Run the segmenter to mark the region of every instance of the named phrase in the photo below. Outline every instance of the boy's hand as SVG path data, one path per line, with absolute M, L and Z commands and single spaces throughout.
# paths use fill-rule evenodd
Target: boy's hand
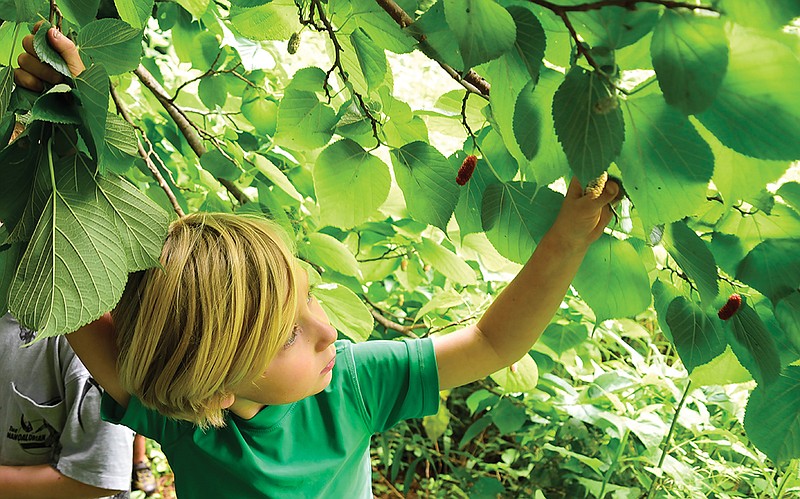
M 595 198 L 585 194 L 577 178 L 573 177 L 568 189 L 565 199 L 558 216 L 551 229 L 552 233 L 568 243 L 579 249 L 584 248 L 599 238 L 612 216 L 610 205 L 616 198 L 620 190 L 620 186 L 613 180 L 608 180 L 601 194 Z
M 44 88 L 44 81 L 53 85 L 63 82 L 63 76 L 50 66 L 39 59 L 34 49 L 34 37 L 32 34 L 24 37 L 22 42 L 25 52 L 21 53 L 18 58 L 19 68 L 14 69 L 14 76 L 17 84 L 32 91 L 41 92 Z M 73 76 L 79 75 L 85 68 L 75 45 L 72 41 L 55 28 L 50 28 L 47 34 L 47 38 L 51 47 L 59 53 L 64 60 Z M 33 27 L 33 33 L 37 32 L 42 22 L 42 20 Z

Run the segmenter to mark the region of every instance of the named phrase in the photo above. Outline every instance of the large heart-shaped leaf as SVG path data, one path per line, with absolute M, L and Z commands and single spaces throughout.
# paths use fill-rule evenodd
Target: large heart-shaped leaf
M 392 152 L 392 161 L 397 182 L 404 194 L 408 211 L 415 220 L 433 225 L 445 230 L 459 198 L 459 187 L 455 181 L 456 173 L 448 160 L 434 147 L 424 142 L 416 141 Z
M 728 62 L 728 45 L 723 22 L 720 18 L 702 17 L 689 12 L 676 12 L 668 9 L 664 14 L 654 30 L 651 47 L 653 65 L 666 101 L 687 114 L 695 114 L 708 108 L 715 98 L 727 68 Z
M 391 182 L 388 166 L 378 158 L 366 152 L 360 145 L 349 139 L 343 139 L 328 146 L 318 157 L 313 172 L 317 197 L 321 211 L 320 217 L 323 224 L 346 228 L 350 228 L 367 220 L 387 198 Z
M 650 285 L 647 272 L 638 253 L 628 240 L 620 240 L 605 233 L 601 238 L 590 247 L 574 280 L 573 284 L 583 300 L 591 307 L 596 316 L 597 322 L 612 318 L 619 318 L 633 316 L 645 310 L 650 304 Z

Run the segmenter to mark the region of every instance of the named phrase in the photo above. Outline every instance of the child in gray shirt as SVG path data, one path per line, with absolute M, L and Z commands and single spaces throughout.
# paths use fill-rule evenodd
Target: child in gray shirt
M 22 346 L 35 339 L 35 333 L 24 328 L 9 314 L 0 317 L 0 497 L 106 497 L 127 498 L 131 476 L 133 432 L 126 428 L 100 420 L 101 389 L 72 350 L 64 336 L 43 339 L 27 347 Z

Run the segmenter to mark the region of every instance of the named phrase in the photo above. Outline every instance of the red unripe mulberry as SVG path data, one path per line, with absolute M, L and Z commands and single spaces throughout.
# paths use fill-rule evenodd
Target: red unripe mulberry
M 740 307 L 742 302 L 742 297 L 738 294 L 732 294 L 728 299 L 725 305 L 720 308 L 718 312 L 719 318 L 723 320 L 729 320 L 737 311 Z
M 477 162 L 477 157 L 474 155 L 468 155 L 464 160 L 458 172 L 456 179 L 456 183 L 462 186 L 466 184 L 470 179 L 475 169 Z

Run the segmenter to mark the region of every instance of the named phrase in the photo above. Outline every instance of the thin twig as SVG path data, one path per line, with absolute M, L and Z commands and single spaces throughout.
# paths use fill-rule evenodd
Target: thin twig
M 224 71 L 218 71 L 214 70 L 215 65 L 216 65 L 223 50 L 221 47 L 216 56 L 209 69 L 200 75 L 194 78 L 188 80 L 178 86 L 174 93 L 173 97 L 171 97 L 170 101 L 173 102 L 177 99 L 181 91 L 188 85 L 192 83 L 210 75 L 215 74 L 221 73 Z
M 370 312 L 373 317 L 378 323 L 387 329 L 393 330 L 415 339 L 420 337 L 413 333 L 413 329 L 418 329 L 427 327 L 423 324 L 416 324 L 409 326 L 399 324 L 381 315 L 375 308 L 371 307 Z
M 174 104 L 164 89 L 147 69 L 141 63 L 134 72 L 145 87 L 151 91 L 172 118 L 196 155 L 200 157 L 208 151 L 202 141 L 201 135 L 214 138 L 190 120 L 182 109 Z M 219 176 L 217 179 L 240 204 L 244 204 L 250 201 L 249 197 L 237 186 L 232 182 Z
M 168 184 L 152 160 L 150 154 L 144 148 L 137 136 L 137 144 L 139 155 L 142 157 L 158 184 L 167 196 L 176 214 L 182 218 L 185 214 Z M 143 135 L 146 133 L 133 122 L 127 110 L 121 101 L 115 87 L 112 84 L 110 91 L 112 98 L 119 113 L 125 121 L 129 123 Z
M 342 65 L 340 54 L 344 50 L 339 41 L 336 35 L 336 31 L 327 17 L 319 0 L 311 0 L 312 6 L 316 6 L 316 10 L 326 32 L 334 47 L 334 61 L 332 66 L 327 70 L 324 84 L 324 88 L 329 104 L 332 97 L 330 92 L 330 88 L 329 80 L 332 73 L 337 71 L 343 82 L 348 85 L 348 77 Z M 376 140 L 376 148 L 382 144 L 378 130 L 378 121 L 366 104 L 362 96 L 349 85 L 350 92 L 357 100 L 361 109 L 369 120 L 371 125 L 373 135 Z M 312 21 L 308 24 L 317 30 L 318 26 Z
M 456 81 L 460 84 L 468 91 L 476 94 L 488 100 L 490 93 L 490 84 L 473 70 L 469 70 L 463 77 L 458 71 L 444 62 L 433 59 L 436 62 Z M 405 28 L 414 23 L 414 20 L 393 0 L 375 0 L 395 21 L 401 28 Z M 423 35 L 415 37 L 421 46 L 427 45 L 426 36 Z
M 687 384 L 682 397 L 677 407 L 667 434 L 664 441 L 661 455 L 657 466 L 657 470 L 661 471 L 666 457 L 670 441 L 676 425 L 678 418 L 680 412 L 690 391 L 691 383 L 690 379 Z M 660 482 L 660 475 L 654 478 L 646 497 L 648 499 L 652 496 L 656 483 Z
M 585 12 L 613 6 L 620 7 L 630 10 L 636 10 L 636 4 L 641 3 L 657 4 L 671 9 L 684 8 L 692 10 L 704 10 L 714 12 L 718 12 L 715 8 L 709 5 L 696 4 L 677 1 L 663 0 L 600 0 L 583 4 L 569 5 L 561 5 L 545 0 L 527 0 L 533 3 L 546 8 L 557 14 L 560 12 Z

